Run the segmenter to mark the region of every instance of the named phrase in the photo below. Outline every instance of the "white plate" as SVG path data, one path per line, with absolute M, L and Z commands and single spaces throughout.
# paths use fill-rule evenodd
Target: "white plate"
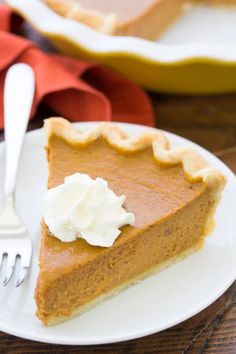
M 44 149 L 44 135 L 41 129 L 27 134 L 18 177 L 16 197 L 17 207 L 32 236 L 34 247 L 33 263 L 31 274 L 20 288 L 14 288 L 12 280 L 8 287 L 0 289 L 0 330 L 21 337 L 37 341 L 61 344 L 98 344 L 122 341 L 136 338 L 166 329 L 189 318 L 205 308 L 218 298 L 232 283 L 235 278 L 236 262 L 236 220 L 235 216 L 236 204 L 236 179 L 233 173 L 220 161 L 210 153 L 192 142 L 172 134 L 166 133 L 173 146 L 194 146 L 214 166 L 218 168 L 227 176 L 228 180 L 223 196 L 216 215 L 217 226 L 211 235 L 207 239 L 204 249 L 190 256 L 186 259 L 132 286 L 94 308 L 79 316 L 62 324 L 47 328 L 34 316 L 35 306 L 33 295 L 36 280 L 40 234 L 41 207 L 47 179 L 47 166 Z M 128 124 L 119 124 L 132 135 L 151 128 Z M 4 144 L 0 144 L 0 181 L 3 181 L 4 151 Z M 81 130 L 90 127 L 95 123 L 78 123 Z M 2 182 L 0 188 L 0 200 L 2 203 Z

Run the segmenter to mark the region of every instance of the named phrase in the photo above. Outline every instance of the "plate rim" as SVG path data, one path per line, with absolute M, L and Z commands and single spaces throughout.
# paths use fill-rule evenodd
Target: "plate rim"
M 160 332 L 183 322 L 191 318 L 208 307 L 220 297 L 234 282 L 236 278 L 236 268 L 235 271 L 232 270 L 231 276 L 227 280 L 222 288 L 212 296 L 200 306 L 194 306 L 196 307 L 194 311 L 190 310 L 186 312 L 184 316 L 175 318 L 171 320 L 163 326 L 149 328 L 141 331 L 137 335 L 137 331 L 132 334 L 124 335 L 119 339 L 115 336 L 106 339 L 102 338 L 99 340 L 96 336 L 89 340 L 88 339 L 76 341 L 76 337 L 73 337 L 73 341 L 71 337 L 64 337 L 61 339 L 56 337 L 55 333 L 49 333 L 49 335 L 32 333 L 34 334 L 27 333 L 23 330 L 15 330 L 8 326 L 3 326 L 0 319 L 0 331 L 25 339 L 46 343 L 62 345 L 97 345 L 117 343 L 140 338 Z M 222 162 L 219 158 L 198 144 L 178 135 L 164 130 L 157 129 L 167 135 L 171 142 L 172 137 L 178 140 L 188 143 L 196 148 L 201 153 L 205 154 L 214 159 L 221 164 L 223 170 L 234 179 L 236 185 L 236 177 L 229 167 Z M 129 123 L 113 122 L 113 123 L 124 127 L 128 127 L 132 128 L 134 126 L 142 129 L 155 130 L 158 128 L 152 128 L 142 125 Z M 40 140 L 40 134 L 43 130 L 43 128 L 39 128 L 28 132 L 26 134 L 31 140 L 33 135 L 38 135 Z M 76 126 L 87 125 L 95 125 L 100 122 L 78 122 L 73 124 Z M 0 144 L 0 153 L 4 146 L 4 140 Z

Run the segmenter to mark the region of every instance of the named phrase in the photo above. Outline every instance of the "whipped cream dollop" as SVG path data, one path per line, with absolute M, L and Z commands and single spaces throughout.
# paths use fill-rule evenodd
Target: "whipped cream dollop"
M 52 234 L 64 242 L 69 242 L 73 241 L 77 238 L 84 238 L 89 244 L 98 246 L 109 247 L 112 245 L 121 232 L 119 228 L 128 224 L 133 225 L 135 218 L 133 213 L 126 211 L 122 205 L 126 198 L 124 195 L 118 197 L 108 186 L 107 182 L 101 178 L 92 179 L 89 175 L 77 173 L 65 178 L 64 183 L 54 188 L 49 189 L 46 194 L 43 207 L 43 214 L 44 220 Z

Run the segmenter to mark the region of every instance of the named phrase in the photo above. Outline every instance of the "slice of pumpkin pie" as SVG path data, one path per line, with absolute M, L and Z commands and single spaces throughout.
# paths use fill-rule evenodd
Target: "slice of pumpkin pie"
M 185 148 L 171 149 L 165 136 L 157 130 L 151 130 L 139 136 L 130 137 L 116 125 L 109 123 L 101 123 L 83 133 L 62 118 L 52 118 L 45 121 L 45 126 L 48 138 L 47 151 L 49 168 L 48 189 L 44 202 L 44 217 L 42 223 L 42 236 L 39 265 L 40 269 L 35 294 L 37 309 L 37 316 L 48 326 L 68 318 L 102 297 L 144 275 L 154 268 L 199 248 L 209 230 L 224 182 L 222 174 L 209 166 L 194 150 Z

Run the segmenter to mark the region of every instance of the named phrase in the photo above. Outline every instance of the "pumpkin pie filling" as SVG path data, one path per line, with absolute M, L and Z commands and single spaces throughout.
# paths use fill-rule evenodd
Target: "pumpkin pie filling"
M 143 148 L 135 149 L 123 149 L 111 144 L 102 134 L 95 136 L 88 142 L 76 141 L 76 130 L 66 121 L 54 118 L 48 121 L 47 125 L 56 126 L 61 126 L 60 135 L 57 130 L 52 128 L 48 139 L 47 150 L 49 165 L 48 187 L 51 188 L 63 183 L 65 177 L 79 172 L 87 174 L 93 178 L 100 177 L 106 180 L 109 186 L 117 195 L 126 195 L 125 208 L 136 216 L 134 226 L 127 225 L 122 227 L 120 235 L 111 247 L 107 248 L 89 245 L 84 239 L 77 239 L 72 242 L 62 242 L 51 234 L 46 224 L 42 221 L 42 238 L 40 256 L 40 270 L 35 295 L 37 307 L 37 316 L 47 325 L 58 322 L 72 315 L 79 310 L 96 299 L 144 274 L 151 269 L 165 262 L 201 246 L 223 183 L 223 177 L 217 173 L 213 179 L 215 183 L 206 183 L 197 177 L 195 181 L 190 181 L 181 163 L 159 163 L 154 157 L 153 147 L 148 144 L 143 144 Z M 62 133 L 63 129 L 68 129 L 75 134 L 75 139 L 69 139 Z M 201 160 L 202 167 L 206 169 L 204 164 Z M 187 159 L 185 165 L 189 167 Z M 192 170 L 196 167 L 193 163 Z

